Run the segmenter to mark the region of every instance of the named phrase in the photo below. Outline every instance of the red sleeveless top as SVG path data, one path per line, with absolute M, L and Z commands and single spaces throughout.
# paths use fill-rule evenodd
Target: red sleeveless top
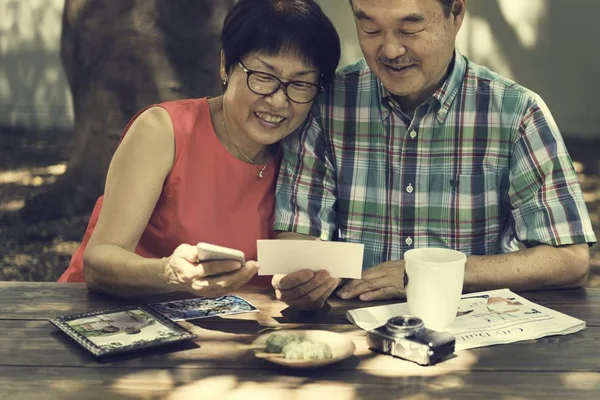
M 204 98 L 168 102 L 157 105 L 168 111 L 173 123 L 176 153 L 173 168 L 165 181 L 163 189 L 153 212 L 134 252 L 147 258 L 158 258 L 170 256 L 177 246 L 183 243 L 194 245 L 200 241 L 242 250 L 248 260 L 257 260 L 256 239 L 274 238 L 273 226 L 275 186 L 281 160 L 282 152 L 278 153 L 275 160 L 264 170 L 263 177 L 259 179 L 257 168 L 236 158 L 226 150 L 217 138 L 211 121 L 208 100 Z M 100 196 L 94 208 L 81 244 L 74 253 L 69 266 L 57 282 L 84 282 L 83 255 L 97 221 L 104 199 Z M 255 277 L 252 282 L 263 284 L 270 282 L 270 277 Z M 144 109 L 129 122 L 123 133 L 123 138 L 133 122 Z

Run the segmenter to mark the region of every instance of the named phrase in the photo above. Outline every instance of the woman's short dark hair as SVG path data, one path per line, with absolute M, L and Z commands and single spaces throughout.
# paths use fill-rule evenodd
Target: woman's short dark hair
M 228 72 L 246 55 L 253 52 L 263 53 L 267 55 L 290 54 L 299 56 L 301 60 L 318 68 L 321 74 L 321 83 L 324 87 L 332 81 L 341 55 L 340 40 L 333 24 L 314 0 L 239 0 L 230 11 L 225 19 L 221 36 L 222 47 L 225 57 L 225 67 Z

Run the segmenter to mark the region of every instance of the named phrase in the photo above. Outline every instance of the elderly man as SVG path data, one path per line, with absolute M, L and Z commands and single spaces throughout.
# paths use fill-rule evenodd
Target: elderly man
M 305 308 L 319 307 L 335 291 L 342 298 L 359 298 L 364 301 L 403 297 L 403 252 L 416 247 L 446 247 L 467 253 L 464 287 L 467 291 L 506 287 L 519 290 L 582 286 L 589 272 L 589 245 L 596 241 L 573 166 L 557 127 L 546 105 L 537 94 L 465 58 L 454 46 L 466 12 L 466 0 L 351 0 L 359 41 L 365 59 L 339 70 L 335 82 L 320 96 L 304 129 L 287 141 L 278 187 L 275 227 L 279 238 L 331 240 L 365 243 L 362 279 L 341 283 L 323 271 L 306 270 L 272 279 L 278 297 L 289 305 Z

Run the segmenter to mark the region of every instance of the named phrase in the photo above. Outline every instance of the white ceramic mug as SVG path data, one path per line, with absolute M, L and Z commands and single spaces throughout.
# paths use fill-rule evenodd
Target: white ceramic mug
M 462 292 L 466 259 L 466 255 L 454 250 L 438 248 L 421 248 L 409 250 L 404 254 L 405 266 L 405 275 L 404 279 L 408 306 L 410 314 L 422 319 L 426 328 L 439 331 L 444 330 L 452 324 L 456 315 Z

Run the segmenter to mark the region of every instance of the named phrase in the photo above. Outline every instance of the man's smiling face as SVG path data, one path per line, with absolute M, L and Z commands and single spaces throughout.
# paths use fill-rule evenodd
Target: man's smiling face
M 359 42 L 368 65 L 383 84 L 393 95 L 403 98 L 402 101 L 410 104 L 422 102 L 438 88 L 445 77 L 449 64 L 452 59 L 456 36 L 463 20 L 465 8 L 465 0 L 456 0 L 451 14 L 447 15 L 440 0 L 352 0 L 352 6 L 355 18 Z

